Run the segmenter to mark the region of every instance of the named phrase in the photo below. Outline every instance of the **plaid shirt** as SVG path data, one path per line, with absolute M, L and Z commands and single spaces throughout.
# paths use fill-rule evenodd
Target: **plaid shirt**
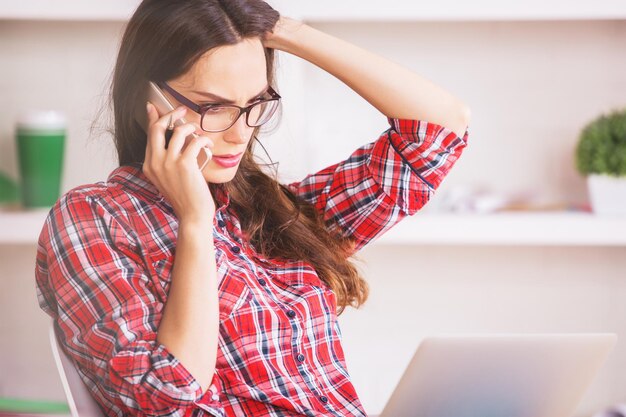
M 77 187 L 62 196 L 49 212 L 39 238 L 36 262 L 36 288 L 40 307 L 52 317 L 59 342 L 76 366 L 83 381 L 108 416 L 362 416 L 366 414 L 349 376 L 341 343 L 341 333 L 337 319 L 335 295 L 319 277 L 309 263 L 262 258 L 243 237 L 240 223 L 229 208 L 229 197 L 221 187 L 217 187 L 214 237 L 219 284 L 220 322 L 216 370 L 209 390 L 203 393 L 200 384 L 166 346 L 156 341 L 157 331 L 170 286 L 178 223 L 171 207 L 143 174 L 140 164 L 117 167 L 106 181 Z M 388 118 L 390 126 L 378 139 L 357 149 L 345 160 L 288 185 L 293 192 L 313 204 L 322 213 L 329 228 L 337 228 L 356 239 L 358 251 L 408 215 L 416 213 L 427 202 L 467 145 L 468 129 L 462 139 L 445 127 L 424 121 Z

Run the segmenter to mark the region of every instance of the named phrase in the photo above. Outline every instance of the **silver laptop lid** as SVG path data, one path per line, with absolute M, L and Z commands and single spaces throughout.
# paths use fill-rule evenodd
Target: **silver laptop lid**
M 616 342 L 617 336 L 611 333 L 579 333 L 575 334 L 548 334 L 440 335 L 424 339 L 416 351 L 380 417 L 571 417 L 584 393 Z

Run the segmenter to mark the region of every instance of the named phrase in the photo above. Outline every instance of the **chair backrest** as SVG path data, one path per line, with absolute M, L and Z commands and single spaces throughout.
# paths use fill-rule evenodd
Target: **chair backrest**
M 93 397 L 81 379 L 76 369 L 59 344 L 54 331 L 54 326 L 52 323 L 49 331 L 52 350 L 53 354 L 63 387 L 71 413 L 71 417 L 106 417 Z

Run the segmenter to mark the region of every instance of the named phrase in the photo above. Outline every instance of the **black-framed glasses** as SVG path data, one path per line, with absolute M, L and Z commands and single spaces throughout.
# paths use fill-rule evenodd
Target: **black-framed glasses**
M 275 113 L 279 106 L 281 96 L 270 86 L 267 91 L 270 97 L 255 102 L 246 107 L 241 107 L 236 105 L 214 104 L 208 104 L 200 105 L 195 103 L 178 92 L 171 87 L 165 82 L 156 83 L 157 85 L 172 95 L 180 102 L 201 116 L 201 120 L 200 125 L 203 130 L 209 132 L 218 132 L 227 130 L 236 123 L 242 113 L 246 114 L 246 124 L 250 127 L 258 127 L 268 122 Z

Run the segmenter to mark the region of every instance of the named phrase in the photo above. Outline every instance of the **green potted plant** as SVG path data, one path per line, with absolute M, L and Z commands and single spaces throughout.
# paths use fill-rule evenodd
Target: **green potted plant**
M 610 215 L 626 215 L 626 107 L 601 115 L 587 124 L 581 132 L 578 141 L 575 158 L 578 172 L 582 175 L 587 177 L 587 183 L 593 212 L 597 214 Z

